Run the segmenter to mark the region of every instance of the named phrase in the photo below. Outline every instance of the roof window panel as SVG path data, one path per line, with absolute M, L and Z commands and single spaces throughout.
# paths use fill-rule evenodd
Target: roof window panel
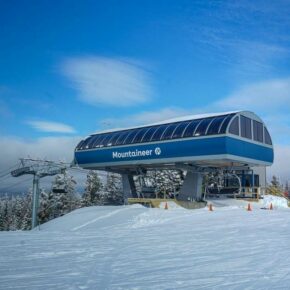
M 175 123 L 170 125 L 169 125 L 163 133 L 163 135 L 162 135 L 160 140 L 167 140 L 172 138 L 172 135 L 173 133 L 180 123 Z
M 106 134 L 105 134 L 103 139 L 102 139 L 100 144 L 103 148 L 104 146 L 106 147 L 111 145 L 108 145 L 110 140 L 112 136 L 112 134 L 110 133 Z
M 113 132 L 111 135 L 111 137 L 108 141 L 108 146 L 114 146 L 116 142 L 116 141 L 119 137 L 122 132 Z
M 167 124 L 165 125 L 163 125 L 159 126 L 153 134 L 150 140 L 151 142 L 155 141 L 159 141 L 162 135 L 166 129 L 169 125 Z
M 207 119 L 203 119 L 199 124 L 194 133 L 194 137 L 195 135 L 196 137 L 205 135 L 207 129 L 209 125 L 213 120 L 215 118 L 205 118 Z
M 216 117 L 211 123 L 208 127 L 206 134 L 207 135 L 212 135 L 217 134 L 219 133 L 219 129 L 222 123 L 227 116 L 219 116 L 221 117 Z
M 152 136 L 158 127 L 154 126 L 155 127 L 151 127 L 146 131 L 141 140 L 142 143 L 148 142 L 150 141 Z
M 251 119 L 242 115 L 241 116 L 240 120 L 241 130 L 241 137 L 247 138 L 248 139 L 252 139 L 252 132 Z
M 142 128 L 138 130 L 133 140 L 132 139 L 132 143 L 140 143 L 144 135 L 149 129 L 147 126 L 146 128 Z
M 236 116 L 231 123 L 230 127 L 229 128 L 229 133 L 236 135 L 239 135 L 239 116 Z
M 103 138 L 103 134 L 98 134 L 100 135 L 96 135 L 95 138 L 94 138 L 92 143 L 91 144 L 91 148 L 93 148 L 97 147 L 97 146 L 102 139 Z
M 194 132 L 198 125 L 201 121 L 200 118 L 199 120 L 195 120 L 191 121 L 185 129 L 182 137 L 185 138 L 189 137 L 193 137 Z
M 226 132 L 226 128 L 227 130 L 228 125 L 232 118 L 233 118 L 234 114 L 229 114 L 231 115 L 227 115 L 226 117 L 223 121 L 220 126 L 219 133 L 220 134 L 225 134 Z
M 269 145 L 272 145 L 272 141 L 269 133 L 266 127 L 264 127 L 264 133 L 265 139 L 265 143 Z
M 115 146 L 122 145 L 124 141 L 127 137 L 130 132 L 131 131 L 126 130 L 128 131 L 123 131 L 119 136 L 115 143 Z
M 84 142 L 84 140 L 81 140 L 76 147 L 76 150 L 80 150 L 81 149 L 82 145 Z
M 183 134 L 184 129 L 189 125 L 190 121 L 186 121 L 188 122 L 183 122 L 178 125 L 175 129 L 172 135 L 172 139 L 181 138 Z
M 133 140 L 138 132 L 138 129 L 135 129 L 131 131 L 128 135 L 126 139 L 125 139 L 123 144 L 125 145 L 126 144 L 131 144 Z
M 255 120 L 253 120 L 253 138 L 254 140 L 262 143 L 263 141 L 263 125 L 262 123 Z

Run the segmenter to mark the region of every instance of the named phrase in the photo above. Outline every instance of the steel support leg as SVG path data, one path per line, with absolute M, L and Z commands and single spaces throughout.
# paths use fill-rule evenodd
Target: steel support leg
M 178 199 L 183 200 L 192 200 L 201 201 L 202 199 L 202 175 L 201 173 L 193 172 L 188 171 L 178 197 Z
M 122 174 L 123 191 L 124 197 L 124 203 L 127 204 L 128 204 L 128 198 L 134 197 L 135 198 L 139 197 L 137 195 L 137 194 L 135 185 L 133 177 L 133 175 L 126 174 Z
M 39 176 L 35 175 L 34 174 L 33 183 L 33 195 L 32 200 L 33 198 L 32 213 L 32 229 L 36 227 L 38 224 L 38 216 L 39 198 Z

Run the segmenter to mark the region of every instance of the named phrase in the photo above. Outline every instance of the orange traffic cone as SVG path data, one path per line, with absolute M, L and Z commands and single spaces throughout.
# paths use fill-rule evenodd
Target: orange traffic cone
M 247 211 L 252 211 L 251 205 L 252 204 L 248 203 Z
M 166 201 L 164 209 L 167 210 L 168 210 L 168 205 Z
M 209 211 L 213 211 L 213 207 L 212 204 L 209 204 L 209 208 L 208 206 L 209 210 Z
M 268 209 L 273 210 L 273 205 L 274 204 L 270 203 L 270 208 Z

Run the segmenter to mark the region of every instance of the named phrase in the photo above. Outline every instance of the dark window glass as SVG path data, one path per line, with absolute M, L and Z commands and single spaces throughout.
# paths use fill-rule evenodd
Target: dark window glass
M 233 118 L 234 114 L 231 114 L 227 116 L 222 123 L 219 130 L 219 134 L 225 134 L 226 130 L 227 127 L 231 119 Z
M 253 138 L 254 140 L 259 142 L 263 142 L 263 125 L 262 123 L 255 120 L 253 120 Z
M 84 142 L 84 140 L 81 140 L 76 147 L 76 150 L 80 150 L 81 149 L 82 145 Z
M 178 125 L 175 129 L 175 130 L 172 135 L 172 139 L 177 138 L 181 138 L 183 133 L 184 129 L 189 125 L 190 121 L 186 121 L 188 122 L 183 122 Z
M 90 142 L 91 138 L 92 137 L 90 137 L 86 138 L 83 142 L 81 150 L 82 149 L 87 149 L 87 144 Z
M 111 137 L 111 138 L 108 142 L 108 146 L 114 146 L 117 140 L 121 134 L 120 132 L 114 132 Z
M 252 134 L 251 123 L 251 119 L 248 118 L 244 116 L 241 116 L 240 120 L 241 124 L 241 136 L 245 138 L 252 139 Z
M 132 142 L 133 143 L 140 143 L 142 139 L 143 136 L 149 128 L 147 127 L 145 128 L 139 129 Z
M 91 146 L 92 148 L 99 147 L 100 143 L 102 140 L 104 136 L 104 134 L 99 134 L 101 135 L 96 135 L 96 139 L 95 137 L 94 141 Z
M 216 117 L 209 126 L 208 129 L 207 133 L 205 134 L 210 135 L 217 134 L 219 133 L 219 129 L 223 121 L 226 117 L 227 116 L 222 116 L 220 117 Z
M 176 124 L 172 124 L 166 128 L 166 129 L 161 137 L 161 140 L 166 140 L 171 139 L 172 135 L 172 134 L 176 128 L 177 128 L 180 123 L 174 123 Z
M 132 130 L 124 141 L 123 145 L 124 144 L 131 144 L 133 139 L 134 139 L 134 138 L 138 131 L 139 130 L 135 129 L 133 130 Z
M 163 125 L 159 126 L 153 134 L 150 141 L 156 141 L 160 140 L 161 137 L 163 133 L 169 125 L 167 124 L 165 125 Z
M 93 135 L 95 136 L 91 136 L 89 141 L 86 146 L 88 146 L 86 147 L 90 149 L 93 148 L 93 145 L 96 140 L 99 136 L 97 135 Z
M 265 141 L 266 144 L 272 145 L 272 141 L 269 133 L 267 129 L 265 128 L 267 127 L 264 127 L 264 131 Z
M 208 126 L 211 122 L 214 119 L 212 118 L 205 118 L 207 119 L 203 119 L 199 124 L 195 131 L 194 136 L 201 136 L 205 135 L 206 129 L 207 131 Z
M 107 133 L 109 134 L 105 134 L 99 145 L 102 147 L 104 146 L 108 146 L 108 144 L 112 136 L 111 133 Z
M 239 118 L 237 115 L 233 120 L 229 128 L 229 133 L 237 135 L 239 135 Z
M 124 141 L 129 133 L 129 131 L 123 131 L 118 138 L 115 143 L 116 146 L 121 145 L 122 145 Z
M 141 141 L 142 143 L 147 142 L 149 142 L 150 141 L 152 136 L 158 127 L 154 126 L 156 127 L 150 127 L 144 135 Z
M 193 120 L 186 128 L 184 132 L 182 137 L 186 138 L 187 137 L 193 137 L 193 135 L 197 126 L 200 122 L 202 120 Z
M 103 142 L 103 141 L 106 137 L 107 135 L 106 134 L 102 134 L 102 136 L 101 134 L 97 141 L 97 144 L 95 144 L 95 147 L 103 147 L 104 146 L 102 142 Z

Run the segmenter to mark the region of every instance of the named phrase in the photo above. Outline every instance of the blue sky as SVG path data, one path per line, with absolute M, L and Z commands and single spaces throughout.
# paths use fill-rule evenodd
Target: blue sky
M 274 140 L 276 149 L 276 162 L 270 172 L 285 177 L 290 175 L 289 165 L 290 161 L 290 35 L 290 1 L 110 1 L 2 1 L 0 3 L 0 142 L 2 150 L 2 166 L 7 166 L 19 157 L 28 156 L 70 160 L 75 145 L 80 138 L 100 129 L 151 122 L 186 114 L 244 109 L 254 111 L 266 121 Z

